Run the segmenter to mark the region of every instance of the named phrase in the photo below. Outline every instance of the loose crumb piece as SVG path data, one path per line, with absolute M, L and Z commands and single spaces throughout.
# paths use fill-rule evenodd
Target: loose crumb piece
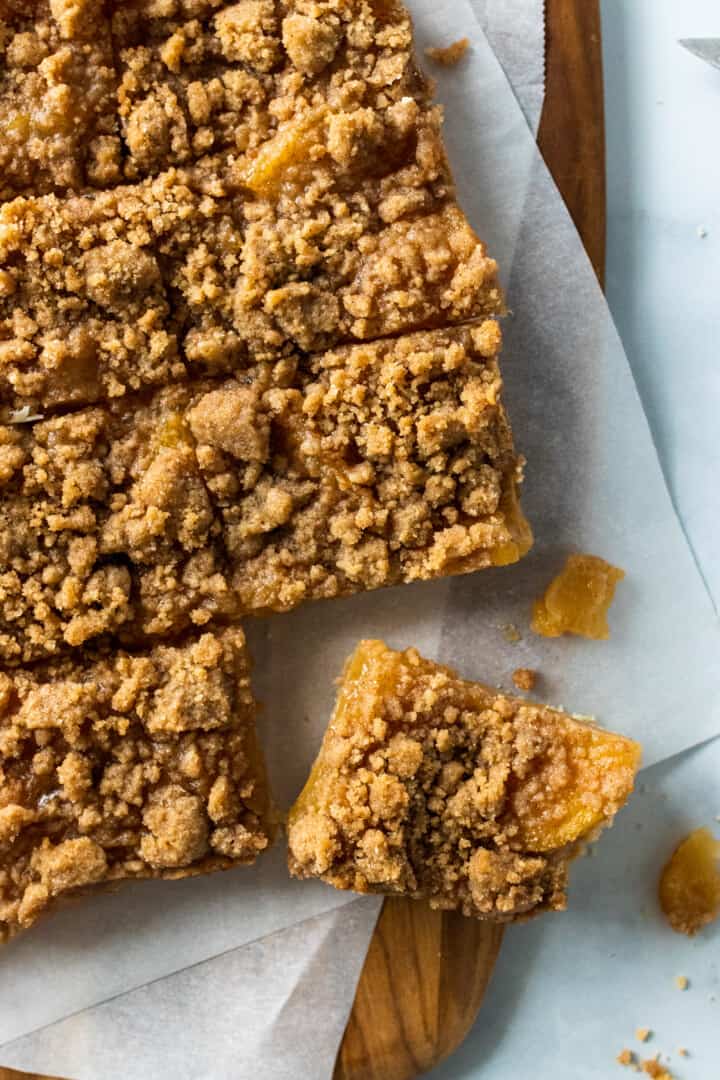
M 627 1066 L 634 1065 L 636 1061 L 635 1054 L 629 1048 L 624 1048 L 618 1055 L 616 1060 L 620 1065 Z
M 511 644 L 515 644 L 521 640 L 521 635 L 517 627 L 513 623 L 509 623 L 502 626 L 501 630 L 507 642 Z
M 677 988 L 683 991 L 687 990 L 689 986 L 689 979 L 685 976 L 677 976 L 675 980 Z
M 655 1080 L 674 1080 L 672 1074 L 662 1065 L 658 1059 L 659 1055 L 654 1058 L 645 1060 L 641 1063 L 641 1067 L 644 1072 Z
M 678 845 L 662 872 L 659 884 L 659 899 L 661 907 L 673 929 L 691 936 L 720 915 L 720 843 L 708 828 L 700 828 L 692 832 Z
M 547 588 L 543 596 L 534 602 L 531 626 L 535 633 L 547 637 L 556 637 L 568 633 L 598 640 L 609 638 L 607 613 L 614 596 L 617 583 L 625 577 L 624 571 L 613 566 L 597 556 L 582 554 L 573 554 L 568 557 L 563 569 Z
M 518 689 L 530 691 L 534 688 L 537 676 L 534 670 L 527 668 L 516 668 L 512 675 L 512 680 Z
M 635 1034 L 637 1039 L 642 1042 L 646 1042 L 650 1037 L 652 1033 L 650 1029 L 646 1028 L 637 1028 Z
M 469 39 L 465 37 L 454 42 L 447 46 L 441 47 L 427 47 L 424 52 L 432 61 L 442 66 L 448 67 L 457 64 L 467 51 L 469 47 Z
M 338 888 L 427 898 L 433 907 L 505 922 L 549 909 L 564 908 L 568 863 L 610 821 L 631 791 L 640 748 L 630 740 L 581 722 L 557 710 L 499 693 L 489 687 L 460 679 L 452 670 L 422 658 L 413 648 L 398 654 L 379 641 L 363 641 L 347 663 L 335 710 L 310 777 L 288 818 L 289 868 L 297 878 L 319 877 Z
M 689 1055 L 687 1048 L 683 1047 L 679 1047 L 677 1051 L 678 1054 L 683 1057 L 688 1057 Z

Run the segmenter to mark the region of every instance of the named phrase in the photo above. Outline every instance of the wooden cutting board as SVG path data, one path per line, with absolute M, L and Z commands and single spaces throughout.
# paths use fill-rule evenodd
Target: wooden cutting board
M 459 1046 L 477 1017 L 501 944 L 504 928 L 451 913 L 432 912 L 428 906 L 400 899 L 386 899 L 372 940 L 336 1064 L 334 1080 L 409 1080 L 435 1066 Z M 600 17 L 598 0 L 547 0 L 546 94 L 538 140 L 539 146 L 573 217 L 601 284 L 604 280 L 606 222 L 603 91 Z
M 503 928 L 453 914 L 433 912 L 424 904 L 389 898 L 385 903 L 370 947 L 335 1068 L 334 1080 L 410 1080 L 440 1062 L 458 1047 L 475 1021 L 501 945 Z M 601 283 L 605 274 L 605 186 L 602 60 L 598 0 L 547 0 L 547 54 L 546 95 L 538 143 L 571 212 Z M 53 1080 L 49 1078 L 0 1067 L 0 1080 Z

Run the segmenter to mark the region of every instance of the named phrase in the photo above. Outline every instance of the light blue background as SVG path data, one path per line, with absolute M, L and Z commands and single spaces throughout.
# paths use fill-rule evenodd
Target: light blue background
M 720 599 L 720 505 L 716 440 L 720 425 L 720 76 L 676 45 L 678 37 L 720 36 L 720 6 L 713 0 L 602 0 L 608 173 L 607 297 L 636 377 L 671 493 L 716 607 Z M 648 1057 L 658 1051 L 671 1054 L 670 1067 L 679 1080 L 717 1080 L 720 1043 L 720 932 L 716 926 L 691 942 L 672 933 L 663 923 L 653 895 L 657 871 L 672 847 L 688 830 L 700 824 L 715 825 L 720 811 L 720 742 L 716 741 L 644 772 L 639 792 L 595 857 L 576 866 L 569 913 L 508 931 L 485 1006 L 465 1044 L 450 1060 L 429 1075 L 435 1080 L 509 1080 L 530 1075 L 541 1080 L 589 1080 L 636 1075 L 616 1065 L 615 1056 L 625 1045 Z M 636 1027 L 650 1027 L 656 1033 L 645 1047 L 633 1039 Z M 677 973 L 690 977 L 691 988 L 682 994 L 673 983 Z M 577 994 L 559 993 L 560 982 L 572 978 Z M 681 1044 L 691 1050 L 687 1060 L 676 1055 Z

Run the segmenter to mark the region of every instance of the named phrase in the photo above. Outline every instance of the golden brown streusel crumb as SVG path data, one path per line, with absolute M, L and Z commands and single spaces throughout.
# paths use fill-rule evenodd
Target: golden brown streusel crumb
M 466 53 L 469 47 L 469 38 L 463 37 L 444 47 L 427 47 L 425 50 L 425 55 L 434 62 L 442 66 L 453 66 L 459 62 Z
M 25 3 L 0 3 L 0 118 L 5 138 L 0 153 L 1 199 L 23 191 L 84 190 L 153 175 L 171 165 L 206 160 L 219 152 L 240 159 L 271 137 L 281 122 L 323 104 L 342 113 L 373 108 L 379 115 L 406 98 L 426 105 L 428 89 L 413 60 L 410 17 L 401 3 L 383 3 L 382 10 L 361 0 L 321 0 L 317 3 L 270 0 L 194 0 L 190 3 L 129 0 L 29 0 Z
M 646 1028 L 637 1028 L 635 1034 L 637 1040 L 642 1042 L 646 1042 L 650 1037 L 652 1033 L 650 1029 Z
M 677 1051 L 678 1054 L 683 1057 L 688 1057 L 689 1055 L 687 1048 L 683 1047 L 679 1047 Z
M 564 908 L 568 864 L 583 842 L 608 825 L 631 791 L 640 753 L 636 743 L 580 722 L 557 710 L 519 700 L 458 678 L 452 670 L 422 659 L 413 648 L 398 654 L 379 641 L 364 641 L 348 661 L 334 713 L 308 782 L 288 817 L 289 867 L 295 877 L 319 877 L 336 887 L 363 892 L 395 893 L 429 900 L 431 906 L 504 922 L 544 910 Z
M 673 1076 L 665 1066 L 659 1062 L 659 1055 L 654 1058 L 642 1061 L 641 1067 L 644 1072 L 655 1080 L 674 1080 Z
M 687 977 L 683 975 L 678 975 L 675 980 L 676 985 L 679 990 L 684 991 L 688 989 L 689 985 L 689 981 Z
M 692 832 L 677 846 L 661 873 L 658 892 L 661 907 L 672 928 L 678 932 L 693 935 L 720 915 L 720 843 L 708 828 L 700 828 Z
M 516 668 L 512 675 L 512 679 L 516 687 L 521 690 L 530 691 L 534 688 L 538 674 L 533 669 L 523 668 Z
M 0 424 L 0 474 L 4 483 L 0 553 L 0 657 L 22 663 L 112 633 L 130 642 L 249 612 L 290 609 L 305 599 L 332 597 L 401 582 L 452 574 L 515 561 L 529 548 L 531 536 L 515 500 L 519 468 L 501 399 L 496 353 L 500 338 L 495 323 L 386 340 L 309 357 L 300 366 L 285 358 L 249 369 L 243 381 L 190 381 L 147 397 L 132 397 L 27 424 Z
M 635 1064 L 636 1060 L 635 1054 L 629 1048 L 624 1048 L 618 1055 L 616 1061 L 623 1066 L 630 1066 Z
M 256 706 L 250 690 L 248 658 L 241 629 L 203 635 L 176 647 L 163 646 L 133 654 L 117 652 L 91 659 L 68 659 L 0 675 L 0 941 L 31 925 L 53 900 L 80 889 L 129 878 L 176 878 L 253 862 L 272 840 L 273 832 L 267 786 L 254 724 Z
M 611 565 L 595 555 L 572 554 L 567 559 L 563 569 L 550 584 L 543 595 L 534 602 L 531 626 L 535 633 L 547 637 L 555 637 L 567 633 L 574 634 L 593 639 L 605 639 L 609 637 L 607 613 L 614 596 L 617 584 L 625 575 L 624 571 Z

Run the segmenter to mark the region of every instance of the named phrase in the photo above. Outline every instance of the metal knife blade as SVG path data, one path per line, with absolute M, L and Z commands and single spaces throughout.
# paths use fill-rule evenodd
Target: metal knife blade
M 716 68 L 720 68 L 720 38 L 693 38 L 680 40 L 679 44 L 697 57 L 709 63 Z

